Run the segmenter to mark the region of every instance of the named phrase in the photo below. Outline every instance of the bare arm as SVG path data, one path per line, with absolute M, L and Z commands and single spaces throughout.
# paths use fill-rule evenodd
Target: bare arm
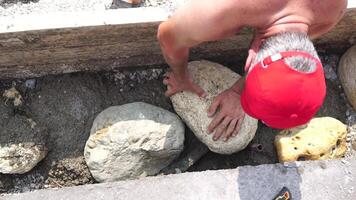
M 188 76 L 189 76 L 186 69 L 189 55 L 189 49 L 194 46 L 206 41 L 212 41 L 227 37 L 237 33 L 239 29 L 245 26 L 256 26 L 263 23 L 266 18 L 262 16 L 269 14 L 266 11 L 262 12 L 263 8 L 260 6 L 256 6 L 256 1 L 234 0 L 204 0 L 203 2 L 200 0 L 193 0 L 187 5 L 176 12 L 171 18 L 164 22 L 159 27 L 157 36 L 161 46 L 162 52 L 166 61 L 172 70 L 175 80 L 179 84 L 183 84 L 183 82 L 187 82 Z M 167 92 L 168 96 L 172 95 L 180 90 L 190 90 L 200 95 L 201 89 L 190 89 L 185 86 L 174 90 Z M 168 80 L 166 84 L 170 84 Z

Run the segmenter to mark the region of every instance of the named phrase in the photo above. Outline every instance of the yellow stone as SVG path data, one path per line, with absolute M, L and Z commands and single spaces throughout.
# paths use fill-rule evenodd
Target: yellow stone
M 281 131 L 275 138 L 275 144 L 280 162 L 284 162 L 300 160 L 320 160 L 343 157 L 347 149 L 346 142 L 347 126 L 335 119 L 330 117 L 313 118 L 308 124 L 294 128 Z

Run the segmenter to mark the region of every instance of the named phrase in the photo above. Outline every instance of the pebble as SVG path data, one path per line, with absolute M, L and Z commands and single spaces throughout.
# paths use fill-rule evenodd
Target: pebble
M 29 89 L 35 89 L 36 85 L 36 81 L 37 83 L 36 79 L 29 79 L 25 81 L 25 87 Z

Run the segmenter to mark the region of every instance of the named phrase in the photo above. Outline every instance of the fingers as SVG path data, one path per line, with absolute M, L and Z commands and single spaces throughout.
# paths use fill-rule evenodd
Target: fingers
M 217 116 L 216 115 L 210 124 L 209 123 L 208 129 L 208 133 L 214 132 L 213 131 L 217 126 L 222 121 L 224 117 L 224 116 L 225 115 L 220 112 Z
M 171 72 L 167 72 L 162 76 L 164 77 L 163 82 L 164 85 L 168 86 L 170 84 L 169 81 L 171 74 Z
M 192 90 L 192 92 L 196 93 L 199 97 L 203 97 L 203 98 L 207 96 L 206 92 L 199 86 L 196 84 L 195 83 L 192 87 L 193 92 Z
M 163 76 L 164 78 L 168 78 L 170 75 L 171 73 L 172 72 L 168 71 L 164 73 Z
M 169 82 L 167 78 L 166 77 L 163 81 L 164 86 L 165 85 L 169 85 Z
M 223 123 L 220 123 L 218 127 L 217 127 L 213 137 L 213 141 L 214 139 L 215 141 L 219 139 L 220 137 L 224 132 L 226 128 L 229 124 L 231 120 L 231 118 L 230 117 L 226 117 L 222 122 Z
M 236 118 L 232 120 L 231 121 L 226 131 L 225 132 L 224 137 L 224 141 L 227 141 L 232 134 L 235 129 L 236 125 L 238 121 L 238 118 Z
M 250 49 L 248 52 L 248 57 L 246 61 L 244 69 L 246 73 L 247 72 L 251 66 L 252 62 L 255 58 L 256 54 L 257 53 L 253 51 L 255 50 Z
M 214 115 L 217 109 L 220 104 L 220 98 L 215 98 L 210 107 L 208 111 L 208 116 L 211 117 Z
M 178 92 L 180 91 L 173 88 L 169 87 L 165 93 L 165 96 L 168 97 L 172 96 L 173 95 Z
M 244 116 L 242 117 L 238 120 L 237 125 L 236 125 L 234 130 L 232 134 L 232 136 L 236 136 L 240 130 L 242 123 L 244 119 Z
M 249 54 L 246 61 L 244 68 L 244 69 L 246 73 L 249 69 L 252 61 L 251 55 L 250 57 L 250 54 Z

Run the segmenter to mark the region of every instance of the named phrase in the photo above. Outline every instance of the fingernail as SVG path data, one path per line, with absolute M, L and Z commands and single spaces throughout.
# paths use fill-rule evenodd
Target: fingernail
M 225 137 L 224 139 L 224 143 L 225 142 L 229 139 Z

